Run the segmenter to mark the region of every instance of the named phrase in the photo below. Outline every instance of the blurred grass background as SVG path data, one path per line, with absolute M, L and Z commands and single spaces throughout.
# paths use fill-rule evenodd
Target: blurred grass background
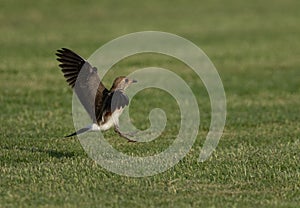
M 300 161 L 299 157 L 300 143 L 299 113 L 300 95 L 300 26 L 300 2 L 295 0 L 233 1 L 147 1 L 67 1 L 47 0 L 35 1 L 5 0 L 0 2 L 0 93 L 1 136 L 0 141 L 0 207 L 202 207 L 298 207 L 300 203 Z M 145 30 L 155 30 L 174 33 L 190 40 L 200 47 L 210 58 L 218 70 L 226 90 L 228 115 L 225 131 L 217 149 L 209 160 L 204 163 L 197 163 L 197 158 L 209 126 L 209 100 L 201 82 L 181 63 L 170 58 L 147 54 L 129 58 L 116 65 L 103 80 L 108 87 L 115 76 L 153 65 L 172 69 L 180 74 L 189 84 L 194 92 L 202 96 L 198 98 L 201 114 L 201 124 L 196 142 L 188 155 L 178 165 L 159 175 L 143 178 L 128 178 L 111 173 L 97 165 L 88 157 L 75 138 L 63 140 L 62 136 L 73 131 L 71 108 L 72 93 L 57 66 L 54 53 L 58 48 L 69 47 L 86 58 L 106 42 L 125 34 Z M 178 117 L 173 112 L 178 110 L 174 101 L 166 105 L 171 98 L 158 91 L 152 92 L 145 91 L 132 100 L 131 110 L 139 112 L 132 118 L 139 128 L 146 128 L 148 124 L 147 116 L 152 107 L 163 106 L 171 122 L 160 139 L 149 144 L 129 144 L 118 138 L 112 131 L 106 133 L 109 141 L 117 148 L 127 153 L 146 155 L 161 151 L 167 147 L 177 134 Z M 153 94 L 164 99 L 145 101 Z

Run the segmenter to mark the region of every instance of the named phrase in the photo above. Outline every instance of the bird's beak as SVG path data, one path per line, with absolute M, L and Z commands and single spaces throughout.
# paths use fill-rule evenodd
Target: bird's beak
M 137 83 L 137 80 L 132 79 L 131 83 L 132 82 L 133 83 Z

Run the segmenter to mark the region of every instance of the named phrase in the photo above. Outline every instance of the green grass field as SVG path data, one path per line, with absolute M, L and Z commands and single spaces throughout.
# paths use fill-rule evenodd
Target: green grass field
M 300 2 L 296 0 L 235 1 L 231 0 L 225 2 L 216 0 L 203 2 L 159 1 L 140 2 L 124 1 L 117 2 L 109 1 L 23 1 L 0 1 L 0 116 L 1 137 L 0 142 L 0 207 L 256 207 L 300 207 L 300 201 L 300 32 Z M 97 165 L 87 155 L 76 138 L 63 139 L 63 136 L 74 131 L 72 119 L 72 93 L 57 66 L 55 51 L 62 47 L 68 47 L 87 57 L 106 42 L 125 34 L 145 30 L 154 30 L 174 33 L 190 40 L 203 49 L 218 69 L 225 88 L 227 100 L 227 119 L 224 133 L 215 152 L 207 161 L 198 164 L 197 159 L 209 127 L 210 119 L 210 105 L 207 93 L 200 80 L 180 62 L 168 57 L 146 54 L 129 58 L 116 65 L 103 80 L 108 87 L 115 76 L 128 73 L 142 67 L 157 66 L 172 69 L 184 78 L 198 97 L 201 119 L 197 141 L 187 156 L 175 166 L 164 173 L 144 178 L 131 178 L 112 173 Z M 134 97 L 130 110 L 138 113 L 132 116 L 135 125 L 142 129 L 149 127 L 148 114 L 153 107 L 163 107 L 168 117 L 169 122 L 162 136 L 150 144 L 128 143 L 119 137 L 111 130 L 105 134 L 114 147 L 128 154 L 148 155 L 160 152 L 169 146 L 178 132 L 178 109 L 175 101 L 163 92 L 155 90 L 158 100 L 146 91 Z

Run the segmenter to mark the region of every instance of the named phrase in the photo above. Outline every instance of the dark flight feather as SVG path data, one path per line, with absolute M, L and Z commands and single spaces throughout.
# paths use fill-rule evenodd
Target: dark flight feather
M 97 73 L 97 68 L 93 67 L 84 59 L 71 50 L 66 48 L 63 48 L 59 50 L 58 49 L 56 54 L 59 58 L 56 59 L 61 63 L 59 66 L 65 77 L 67 82 L 75 91 L 80 101 L 86 110 L 89 114 L 94 123 L 100 123 L 96 121 L 102 107 L 103 102 L 109 91 L 105 87 L 102 83 Z

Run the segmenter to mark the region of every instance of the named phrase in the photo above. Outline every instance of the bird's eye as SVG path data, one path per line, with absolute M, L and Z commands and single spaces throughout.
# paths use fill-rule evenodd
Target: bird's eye
M 127 84 L 129 80 L 128 79 L 127 77 L 125 80 L 125 81 Z

